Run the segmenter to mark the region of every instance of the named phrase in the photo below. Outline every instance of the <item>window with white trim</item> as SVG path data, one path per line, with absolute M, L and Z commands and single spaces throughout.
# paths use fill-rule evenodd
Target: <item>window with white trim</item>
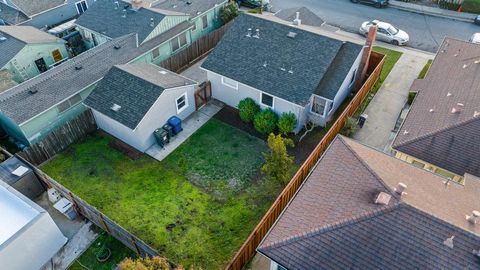
M 206 15 L 202 17 L 202 23 L 203 29 L 206 29 L 208 26 L 208 19 L 207 15 Z
M 86 1 L 84 0 L 80 1 L 79 1 L 75 3 L 75 5 L 77 9 L 77 13 L 80 15 L 84 13 L 88 8 L 88 5 Z
M 179 36 L 175 38 L 170 41 L 172 50 L 172 52 L 178 51 L 177 50 L 186 45 L 187 45 L 187 41 L 186 32 L 183 33 L 179 35 Z
M 61 113 L 80 102 L 82 99 L 80 95 L 81 94 L 77 94 L 56 106 L 58 110 L 60 114 Z
M 178 114 L 180 113 L 188 107 L 188 103 L 187 94 L 185 93 L 176 99 L 177 113 Z
M 223 84 L 229 87 L 234 89 L 238 89 L 238 82 L 236 81 L 222 76 L 221 80 Z
M 315 96 L 314 97 L 312 104 L 311 111 L 312 112 L 321 116 L 325 115 L 324 114 L 326 104 L 326 100 Z
M 262 93 L 261 96 L 261 104 L 265 105 L 266 106 L 274 108 L 273 107 L 274 97 L 268 94 L 264 93 Z

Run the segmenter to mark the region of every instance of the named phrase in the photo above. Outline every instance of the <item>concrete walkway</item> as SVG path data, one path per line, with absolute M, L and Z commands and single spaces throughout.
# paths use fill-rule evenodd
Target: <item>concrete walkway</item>
M 391 0 L 389 3 L 391 7 L 397 8 L 398 9 L 426 15 L 434 16 L 451 19 L 468 22 L 473 22 L 477 15 L 475 14 L 467 13 L 463 12 L 459 12 L 451 10 L 442 9 L 438 7 L 433 7 L 412 3 L 405 2 L 396 0 Z
M 171 139 L 169 144 L 162 148 L 157 144 L 155 144 L 148 149 L 147 149 L 146 153 L 152 157 L 160 161 L 164 159 L 180 145 L 185 141 L 195 132 L 209 120 L 219 111 L 223 108 L 224 104 L 216 100 L 212 100 L 197 111 L 192 114 L 183 121 L 182 124 L 183 131 Z
M 365 112 L 369 116 L 364 126 L 355 134 L 354 139 L 373 147 L 381 151 L 388 151 L 392 140 L 392 130 L 394 129 L 396 121 L 406 102 L 411 85 L 417 77 L 429 58 L 429 54 L 422 57 L 417 54 L 413 54 L 404 53 L 391 71 L 379 90 L 370 103 Z

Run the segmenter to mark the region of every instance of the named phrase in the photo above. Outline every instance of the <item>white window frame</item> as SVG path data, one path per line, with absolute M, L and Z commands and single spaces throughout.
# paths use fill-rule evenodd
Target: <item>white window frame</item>
M 84 2 L 85 2 L 85 4 L 87 8 L 88 11 L 88 7 L 89 8 L 87 0 L 81 0 L 76 2 L 75 1 L 75 5 L 77 12 L 78 15 L 83 14 L 86 10 L 83 10 L 83 11 L 81 14 L 79 9 L 77 4 Z
M 209 27 L 208 16 L 206 13 L 205 15 L 201 17 L 202 21 L 202 30 L 207 29 Z M 205 17 L 205 21 L 204 19 Z
M 275 97 L 272 95 L 264 92 L 260 92 L 260 104 L 263 106 L 268 107 L 273 109 L 275 104 Z M 263 98 L 262 100 L 263 95 L 266 95 L 272 97 L 272 104 L 271 106 L 263 103 Z
M 188 97 L 186 92 L 184 93 L 180 96 L 177 98 L 176 98 L 175 102 L 176 106 L 177 114 L 179 114 L 185 110 L 189 106 L 188 101 Z M 178 105 L 178 100 L 180 100 L 183 96 L 185 101 L 184 100 L 185 105 L 179 109 L 178 107 L 179 103 Z
M 314 114 L 319 116 L 324 117 L 328 114 L 328 108 L 327 110 L 328 101 L 326 99 L 319 97 L 317 98 L 325 101 L 323 113 L 321 113 L 321 114 L 314 111 L 313 112 L 313 107 L 315 103 L 315 97 L 314 95 L 312 102 L 312 104 L 310 106 L 310 112 Z
M 238 82 L 232 79 L 222 76 L 221 79 L 222 84 L 227 86 L 233 89 L 238 90 Z M 235 84 L 235 85 L 229 83 L 225 81 L 225 79 L 230 80 L 236 83 Z

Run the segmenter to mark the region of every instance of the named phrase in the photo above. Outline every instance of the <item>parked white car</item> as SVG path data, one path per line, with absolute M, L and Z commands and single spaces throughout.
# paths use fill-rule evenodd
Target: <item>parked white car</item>
M 359 30 L 361 35 L 366 35 L 371 27 L 376 25 L 378 28 L 377 35 L 376 39 L 382 41 L 390 43 L 394 45 L 405 45 L 409 40 L 409 35 L 404 31 L 397 28 L 389 23 L 376 20 L 367 21 L 362 24 Z
M 473 43 L 480 44 L 480 33 L 475 33 L 470 37 L 469 41 Z

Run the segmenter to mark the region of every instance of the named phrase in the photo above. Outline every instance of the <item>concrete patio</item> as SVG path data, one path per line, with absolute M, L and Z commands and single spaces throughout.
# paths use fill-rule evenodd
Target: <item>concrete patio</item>
M 183 131 L 178 134 L 171 139 L 169 143 L 162 148 L 157 144 L 152 145 L 149 149 L 145 153 L 161 162 L 165 158 L 171 153 L 180 145 L 185 141 L 195 132 L 209 120 L 219 111 L 223 108 L 224 104 L 219 101 L 215 100 L 211 100 L 205 105 L 184 120 L 182 124 Z

